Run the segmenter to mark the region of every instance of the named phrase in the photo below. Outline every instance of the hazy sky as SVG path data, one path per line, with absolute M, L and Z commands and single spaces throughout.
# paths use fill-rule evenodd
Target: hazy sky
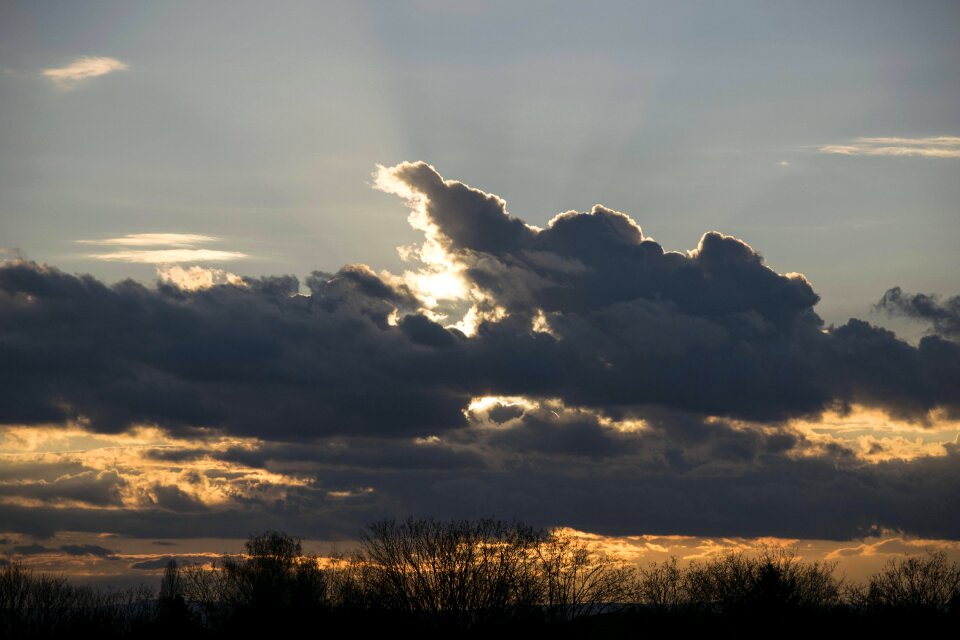
M 879 558 L 935 544 L 960 555 L 960 209 L 960 4 L 953 2 L 509 2 L 423 2 L 3 2 L 0 18 L 0 557 L 46 558 L 49 567 L 109 572 L 155 570 L 170 553 L 202 554 L 257 527 L 274 526 L 317 540 L 349 537 L 374 516 L 519 516 L 542 526 L 569 526 L 640 548 L 649 541 L 689 557 L 764 536 L 806 541 L 809 557 Z
M 916 138 L 960 135 L 960 9 L 955 2 L 701 3 L 459 2 L 307 3 L 5 2 L 0 20 L 0 243 L 36 260 L 107 278 L 154 278 L 153 267 L 93 261 L 76 241 L 147 232 L 204 234 L 222 239 L 215 248 L 249 254 L 229 267 L 244 275 L 333 271 L 348 261 L 397 270 L 396 246 L 416 239 L 398 202 L 369 188 L 374 166 L 408 160 L 427 160 L 443 173 L 504 197 L 512 214 L 541 226 L 558 212 L 601 204 L 633 215 L 645 232 L 672 250 L 692 249 L 703 232 L 714 229 L 742 238 L 760 251 L 776 270 L 804 272 L 823 298 L 817 310 L 831 323 L 863 315 L 889 286 L 948 294 L 960 289 L 957 237 L 960 160 L 949 157 L 847 155 L 820 152 L 825 145 L 852 145 L 860 137 Z M 113 58 L 125 68 L 64 85 L 43 74 L 84 56 Z

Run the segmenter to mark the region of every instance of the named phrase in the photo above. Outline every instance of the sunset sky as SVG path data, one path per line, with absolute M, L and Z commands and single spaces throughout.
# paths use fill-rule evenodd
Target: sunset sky
M 423 2 L 4 2 L 0 12 L 0 557 L 103 580 L 150 579 L 168 557 L 205 562 L 268 526 L 304 537 L 315 551 L 348 546 L 365 524 L 384 516 L 498 517 L 569 529 L 639 561 L 699 557 L 773 538 L 860 575 L 896 555 L 941 547 L 960 559 L 960 8 L 956 2 L 502 2 Z

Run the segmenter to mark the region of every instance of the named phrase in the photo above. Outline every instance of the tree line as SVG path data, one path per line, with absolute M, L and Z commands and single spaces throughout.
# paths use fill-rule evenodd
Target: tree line
M 499 629 L 584 633 L 610 637 L 629 637 L 659 629 L 740 630 L 772 623 L 811 628 L 818 626 L 889 629 L 891 624 L 941 624 L 960 627 L 960 566 L 941 552 L 894 559 L 864 583 L 849 583 L 835 574 L 836 563 L 804 561 L 790 548 L 763 545 L 750 553 L 738 551 L 681 566 L 676 558 L 639 567 L 593 549 L 572 534 L 492 519 L 443 521 L 412 519 L 375 521 L 364 530 L 355 552 L 323 558 L 303 552 L 300 538 L 272 530 L 249 537 L 242 555 L 223 558 L 210 566 L 168 564 L 157 591 L 145 587 L 117 592 L 70 584 L 64 577 L 35 573 L 17 561 L 0 567 L 0 638 L 45 637 L 81 632 L 106 637 L 166 637 L 170 634 L 224 636 L 349 628 L 356 632 L 416 630 L 424 634 L 454 632 L 480 635 Z

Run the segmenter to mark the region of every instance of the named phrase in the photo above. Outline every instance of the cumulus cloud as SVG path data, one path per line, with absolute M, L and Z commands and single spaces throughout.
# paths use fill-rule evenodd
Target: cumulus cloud
M 935 136 L 931 137 L 910 138 L 902 137 L 860 137 L 846 144 L 830 144 L 819 147 L 821 153 L 856 156 L 856 155 L 877 156 L 945 158 L 960 158 L 960 137 L 952 136 Z
M 863 535 L 878 526 L 960 537 L 956 505 L 957 446 L 948 442 L 900 456 L 867 451 L 841 438 L 817 437 L 795 423 L 863 407 L 919 426 L 960 415 L 960 345 L 935 334 L 914 345 L 860 319 L 828 328 L 814 310 L 819 297 L 805 276 L 773 271 L 749 243 L 716 231 L 707 232 L 688 251 L 668 251 L 628 215 L 597 204 L 589 212 L 561 212 L 542 229 L 526 224 L 493 195 L 443 177 L 426 162 L 379 168 L 376 185 L 405 199 L 424 241 L 407 249 L 412 269 L 401 276 L 350 263 L 334 273 L 314 272 L 302 282 L 294 276 L 232 279 L 211 271 L 180 270 L 151 288 L 129 280 L 113 285 L 22 260 L 0 267 L 0 378 L 0 422 L 38 431 L 69 423 L 114 438 L 150 424 L 178 444 L 141 450 L 132 467 L 74 458 L 81 468 L 63 477 L 115 479 L 112 490 L 56 501 L 52 473 L 26 484 L 9 483 L 0 518 L 35 533 L 55 527 L 173 537 L 189 520 L 192 535 L 227 535 L 269 525 L 306 532 L 352 534 L 365 520 L 386 514 L 499 515 L 593 531 L 828 537 Z M 212 435 L 236 440 L 228 446 L 203 441 Z
M 43 69 L 40 74 L 49 79 L 58 87 L 65 90 L 74 89 L 85 81 L 118 71 L 127 70 L 130 66 L 112 57 L 79 57 L 74 59 L 67 65 L 63 67 Z
M 161 282 L 170 283 L 184 290 L 191 291 L 209 288 L 221 284 L 230 284 L 238 286 L 245 286 L 243 278 L 237 275 L 222 269 L 210 268 L 205 268 L 198 265 L 187 268 L 177 265 L 165 265 L 157 268 L 158 276 Z

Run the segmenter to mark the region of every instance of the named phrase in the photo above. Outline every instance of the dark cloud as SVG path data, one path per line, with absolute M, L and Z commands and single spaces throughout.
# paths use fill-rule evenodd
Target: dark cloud
M 63 545 L 58 548 L 48 547 L 35 543 L 27 545 L 12 546 L 11 551 L 15 554 L 25 556 L 55 554 L 61 553 L 70 556 L 90 556 L 102 558 L 108 558 L 113 557 L 115 552 L 102 546 L 90 544 L 76 544 L 78 545 L 67 544 Z
M 67 544 L 61 546 L 60 550 L 68 555 L 75 556 L 86 556 L 86 555 L 104 558 L 113 556 L 115 552 L 102 546 L 91 544 L 87 544 L 71 545 Z
M 925 419 L 928 413 L 938 407 L 943 408 L 951 418 L 960 414 L 960 345 L 935 336 L 926 336 L 916 348 L 899 339 L 890 331 L 873 326 L 863 320 L 851 319 L 847 324 L 831 331 L 829 343 L 823 353 L 825 367 L 821 373 L 822 377 L 836 393 L 837 399 L 858 401 L 866 405 L 879 407 L 896 416 Z
M 143 570 L 158 570 L 166 568 L 170 561 L 174 559 L 180 567 L 198 564 L 202 564 L 205 560 L 201 560 L 194 556 L 165 556 L 159 558 L 137 562 L 130 565 L 130 569 Z M 210 560 L 215 559 L 214 557 L 209 557 Z
M 124 481 L 117 471 L 97 471 L 70 463 L 55 463 L 49 465 L 50 469 L 44 472 L 39 471 L 43 463 L 31 463 L 23 465 L 13 464 L 14 469 L 38 469 L 37 474 L 51 476 L 64 467 L 72 469 L 80 468 L 84 469 L 76 473 L 55 476 L 51 479 L 30 480 L 0 483 L 0 496 L 28 499 L 48 503 L 72 501 L 98 506 L 122 505 L 121 491 Z
M 488 411 L 487 414 L 491 420 L 498 424 L 501 424 L 515 418 L 522 416 L 525 412 L 522 406 L 512 404 L 498 403 Z
M 330 278 L 316 274 L 307 280 L 313 295 L 299 297 L 295 278 L 247 279 L 247 287 L 223 286 L 191 293 L 167 285 L 152 290 L 129 281 L 112 286 L 24 262 L 0 268 L 0 316 L 4 320 L 3 365 L 8 382 L 0 392 L 0 421 L 31 423 L 86 419 L 94 430 L 116 431 L 137 423 L 158 424 L 173 431 L 215 426 L 236 434 L 279 437 L 313 437 L 326 434 L 427 434 L 463 426 L 462 410 L 471 397 L 485 394 L 559 396 L 567 403 L 615 411 L 652 404 L 708 414 L 755 420 L 781 420 L 852 402 L 877 405 L 902 414 L 922 414 L 940 406 L 954 412 L 960 404 L 960 378 L 954 376 L 957 345 L 931 339 L 916 348 L 859 320 L 825 333 L 813 307 L 817 297 L 803 277 L 776 275 L 744 242 L 710 233 L 690 255 L 665 252 L 621 215 L 597 207 L 590 214 L 563 214 L 541 233 L 511 224 L 519 239 L 491 255 L 469 245 L 456 258 L 469 262 L 472 281 L 510 311 L 506 320 L 483 323 L 471 338 L 411 311 L 410 291 L 382 280 L 368 269 L 350 266 Z M 544 312 L 552 335 L 531 331 L 530 318 Z M 580 271 L 554 270 L 553 263 L 564 260 L 583 265 Z M 387 319 L 396 308 L 408 310 L 395 327 Z M 571 246 L 569 225 L 588 240 Z M 458 227 L 456 247 L 475 236 Z M 477 237 L 502 237 L 503 229 Z M 518 296 L 515 282 L 526 282 Z
M 754 420 L 780 420 L 854 402 L 879 406 L 899 414 L 922 415 L 939 406 L 955 412 L 960 405 L 960 387 L 949 363 L 958 361 L 951 345 L 933 341 L 917 349 L 898 340 L 875 339 L 873 353 L 854 335 L 877 330 L 857 321 L 837 330 L 826 330 L 813 308 L 819 298 L 805 278 L 795 274 L 781 275 L 768 268 L 759 254 L 743 241 L 713 231 L 704 235 L 695 250 L 685 253 L 669 252 L 647 237 L 627 215 L 597 205 L 588 213 L 568 212 L 555 217 L 543 231 L 531 228 L 509 215 L 503 200 L 441 177 L 426 163 L 406 163 L 384 171 L 403 186 L 396 192 L 418 194 L 431 236 L 465 271 L 472 285 L 511 314 L 511 319 L 485 328 L 466 346 L 477 378 L 499 394 L 557 395 L 569 403 L 612 410 L 646 404 L 666 405 L 675 409 Z M 534 339 L 523 323 L 542 312 L 556 340 Z M 902 370 L 917 374 L 922 382 L 903 384 Z M 887 358 L 881 374 L 874 365 L 874 358 Z M 843 376 L 832 375 L 836 367 L 843 369 Z
M 155 485 L 152 490 L 154 503 L 160 508 L 178 512 L 192 512 L 204 509 L 204 503 L 176 486 L 170 485 Z
M 308 443 L 265 443 L 257 448 L 243 447 L 231 448 L 214 456 L 218 459 L 248 465 L 255 468 L 276 465 L 281 468 L 288 464 L 303 462 L 344 467 L 394 469 L 462 469 L 483 466 L 483 461 L 478 452 L 469 449 L 458 450 L 430 445 L 430 441 L 419 442 L 395 438 L 373 438 L 355 437 L 324 439 Z
M 925 538 L 960 538 L 960 500 L 955 489 L 960 479 L 960 451 L 952 444 L 946 456 L 866 464 L 851 458 L 819 455 L 793 458 L 781 451 L 783 444 L 758 437 L 715 443 L 697 434 L 707 445 L 702 450 L 674 441 L 662 444 L 662 454 L 647 456 L 641 448 L 601 458 L 525 447 L 527 443 L 501 442 L 504 451 L 483 467 L 460 469 L 392 469 L 319 465 L 314 472 L 316 485 L 331 487 L 371 487 L 373 493 L 335 499 L 319 489 L 292 490 L 283 501 L 262 500 L 186 513 L 153 508 L 137 510 L 24 507 L 0 504 L 0 518 L 8 529 L 42 536 L 56 530 L 97 531 L 106 527 L 132 537 L 233 537 L 266 528 L 279 528 L 315 539 L 353 538 L 367 522 L 386 516 L 439 515 L 446 517 L 478 517 L 494 513 L 507 518 L 516 517 L 540 526 L 564 525 L 611 535 L 680 533 L 709 536 L 779 536 L 845 540 L 885 529 L 903 530 Z M 724 450 L 725 459 L 716 459 L 710 450 Z
M 888 290 L 876 305 L 877 310 L 884 311 L 891 314 L 896 314 L 932 323 L 932 329 L 936 334 L 949 338 L 960 338 L 960 296 L 955 296 L 941 300 L 938 296 L 927 294 L 905 294 L 900 287 L 895 287 Z
M 51 553 L 55 553 L 56 549 L 46 547 L 36 543 L 26 545 L 20 545 L 12 547 L 11 550 L 14 554 L 27 556 L 34 555 L 38 555 Z
M 351 264 L 334 273 L 313 272 L 303 283 L 291 276 L 255 278 L 198 291 L 126 281 L 113 285 L 20 260 L 0 266 L 0 424 L 50 425 L 72 420 L 104 433 L 146 424 L 189 438 L 206 429 L 258 439 L 256 443 L 216 449 L 197 444 L 147 451 L 153 462 L 187 466 L 206 458 L 225 467 L 203 471 L 208 479 L 237 480 L 236 465 L 293 474 L 301 480 L 284 488 L 284 498 L 251 492 L 212 507 L 178 486 L 153 485 L 140 508 L 118 509 L 122 477 L 74 466 L 56 470 L 26 465 L 0 473 L 0 495 L 41 503 L 41 507 L 0 503 L 0 517 L 12 530 L 44 535 L 56 530 L 113 531 L 152 537 L 230 536 L 271 526 L 317 536 L 353 535 L 366 520 L 387 515 L 496 515 L 607 532 L 836 537 L 858 535 L 880 525 L 935 536 L 960 537 L 955 498 L 957 450 L 950 444 L 944 458 L 866 465 L 839 443 L 809 443 L 788 421 L 863 405 L 922 422 L 935 412 L 960 417 L 960 346 L 954 341 L 956 300 L 887 292 L 880 308 L 930 320 L 937 332 L 914 345 L 860 319 L 827 328 L 813 309 L 820 298 L 803 275 L 775 273 L 745 241 L 711 231 L 689 252 L 666 251 L 626 215 L 598 205 L 587 213 L 563 212 L 540 230 L 509 214 L 502 199 L 439 176 L 429 164 L 407 163 L 383 171 L 381 187 L 411 197 L 428 243 L 465 277 L 477 331 L 444 326 L 402 278 Z M 467 408 L 481 395 L 504 397 L 482 409 Z
M 463 390 L 446 388 L 431 374 L 433 351 L 386 324 L 388 314 L 409 296 L 383 282 L 376 286 L 370 271 L 348 266 L 329 281 L 316 274 L 307 281 L 314 295 L 298 297 L 295 277 L 248 279 L 246 287 L 222 286 L 192 294 L 164 284 L 153 290 L 128 280 L 110 287 L 88 276 L 74 276 L 26 262 L 0 267 L 0 324 L 3 328 L 0 415 L 1 423 L 46 423 L 83 418 L 97 431 L 118 431 L 136 423 L 158 424 L 175 432 L 209 426 L 248 435 L 311 436 L 325 433 L 402 432 L 444 429 L 462 424 L 461 408 L 470 398 Z
M 164 569 L 174 557 L 170 556 L 160 558 L 137 562 L 130 565 L 130 569 L 147 570 L 153 570 Z

